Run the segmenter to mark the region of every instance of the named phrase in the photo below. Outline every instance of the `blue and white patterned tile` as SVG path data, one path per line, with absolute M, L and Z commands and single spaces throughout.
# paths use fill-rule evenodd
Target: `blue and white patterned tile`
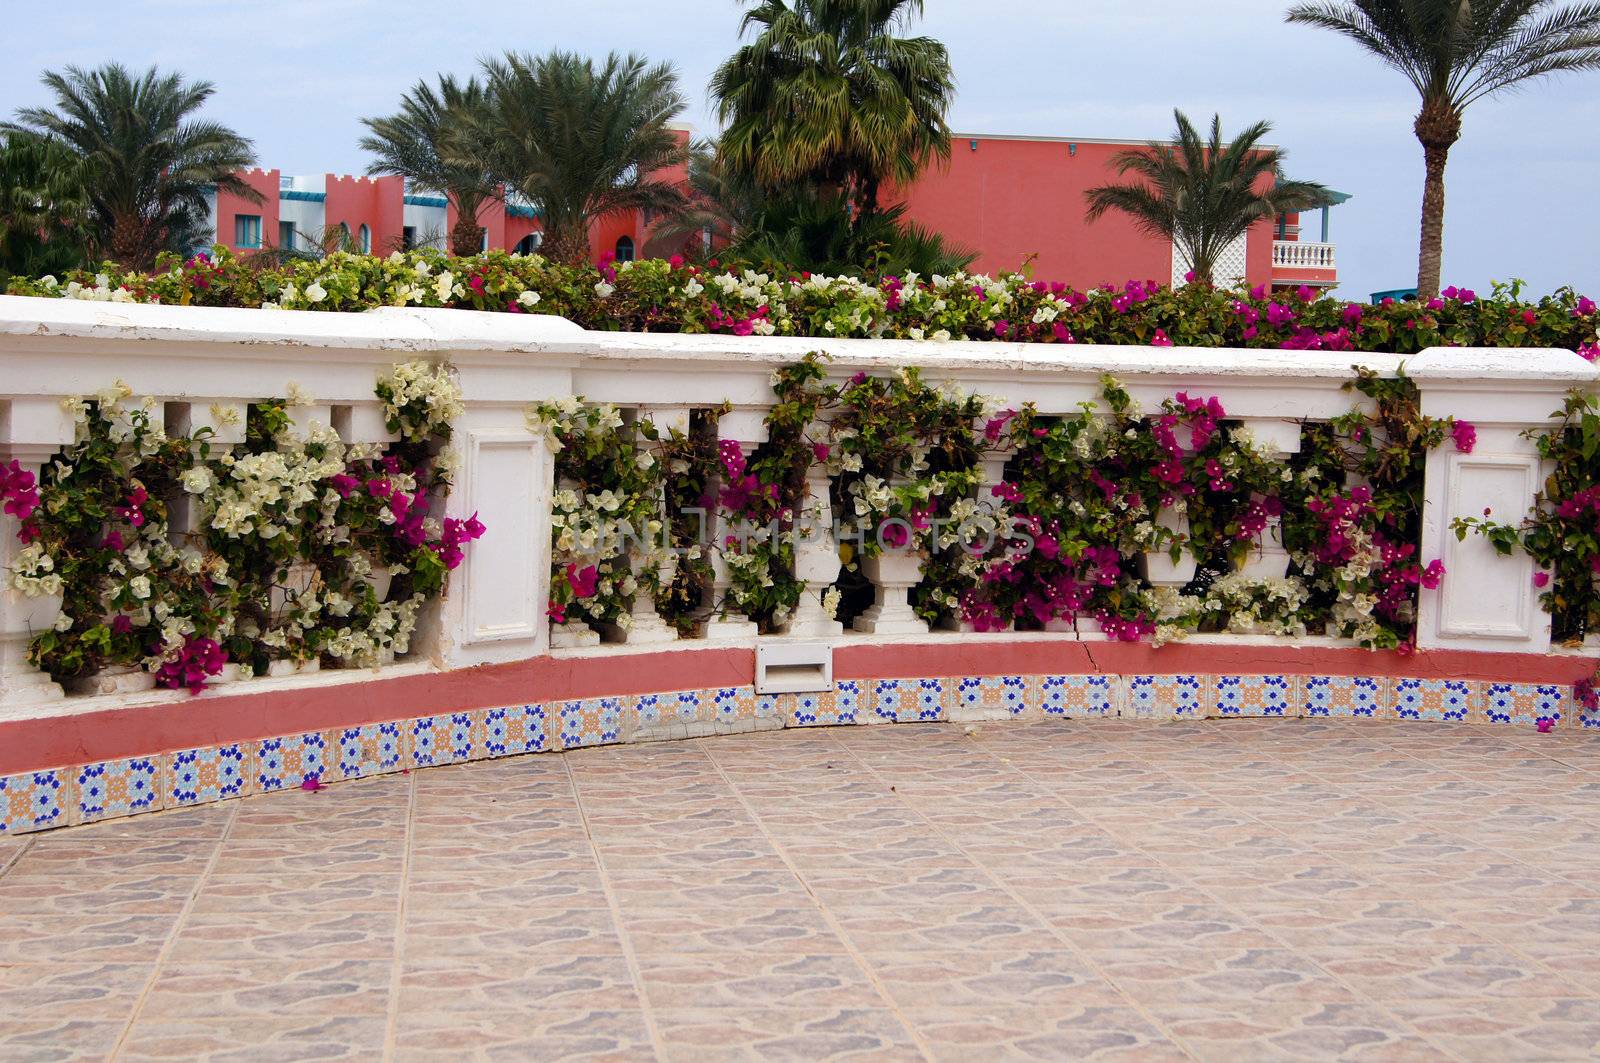
M 1212 715 L 1220 718 L 1241 717 L 1292 717 L 1296 715 L 1294 677 L 1282 675 L 1240 676 L 1230 675 L 1214 676 L 1214 695 Z
M 1341 717 L 1354 718 L 1383 718 L 1391 715 L 1387 705 L 1387 679 L 1379 677 L 1309 676 L 1302 679 L 1302 714 L 1308 717 L 1327 718 Z
M 876 722 L 932 722 L 947 719 L 947 685 L 950 681 L 937 678 L 923 679 L 884 679 L 870 683 L 873 701 L 871 713 Z
M 1174 674 L 1170 675 L 1133 675 L 1128 680 L 1128 714 L 1137 718 L 1182 719 L 1192 720 L 1205 718 L 1207 711 L 1207 687 L 1200 676 L 1191 674 Z
M 1017 719 L 1029 714 L 1028 679 L 1019 675 L 1002 676 L 964 677 L 956 680 L 952 706 L 949 711 L 950 718 L 957 720 L 1000 720 Z
M 1478 697 L 1477 684 L 1471 682 L 1424 679 L 1398 679 L 1393 681 L 1391 701 L 1394 715 L 1400 719 L 1451 722 L 1467 722 L 1474 718 Z
M 161 780 L 161 769 L 158 758 L 148 757 L 104 762 L 83 766 L 75 770 L 73 785 L 73 822 L 86 823 L 159 810 L 164 807 Z
M 686 736 L 694 729 L 690 726 L 702 722 L 715 720 L 713 700 L 716 691 L 687 690 L 674 692 L 624 697 L 624 733 L 628 740 Z
M 409 723 L 391 722 L 344 728 L 334 732 L 335 755 L 334 771 L 337 778 L 350 779 L 397 771 L 402 769 Z
M 864 682 L 857 680 L 841 680 L 835 682 L 833 691 L 795 694 L 789 726 L 837 726 L 857 724 L 861 720 Z
M 705 709 L 705 718 L 710 720 L 712 709 L 701 690 L 686 690 L 667 695 L 664 707 L 665 711 L 670 714 L 670 721 L 676 723 L 692 723 L 702 718 L 702 709 Z
M 321 780 L 329 775 L 329 747 L 328 734 L 321 732 L 310 732 L 297 735 L 261 740 L 255 744 L 254 756 L 255 790 L 262 793 L 299 788 L 310 778 Z
M 713 688 L 701 692 L 701 704 L 704 711 L 709 706 L 709 719 L 719 723 L 731 723 L 744 720 L 771 719 L 783 715 L 778 694 L 757 694 L 753 686 Z
M 210 803 L 243 795 L 249 791 L 248 785 L 251 778 L 248 745 L 241 743 L 180 751 L 171 754 L 168 769 L 166 807 L 175 808 Z
M 1600 730 L 1600 703 L 1595 702 L 1593 690 L 1588 692 L 1590 700 L 1586 705 L 1579 687 L 1565 688 L 1577 726 L 1586 730 Z
M 1050 717 L 1079 719 L 1111 717 L 1117 715 L 1117 676 L 1098 675 L 1044 675 L 1030 678 L 1030 699 L 1039 703 L 1045 716 Z
M 645 694 L 630 699 L 635 728 L 646 730 L 660 726 L 663 721 L 663 704 L 672 695 L 660 694 Z
M 32 772 L 0 778 L 0 838 L 64 825 L 69 821 L 68 810 L 70 803 L 69 769 L 56 769 L 48 771 Z
M 1553 685 L 1530 684 L 1491 683 L 1483 689 L 1482 720 L 1490 724 L 1536 726 L 1547 719 L 1554 726 L 1561 721 L 1566 707 L 1565 688 Z
M 547 748 L 547 730 L 545 708 L 540 703 L 491 709 L 484 711 L 482 729 L 484 750 L 487 756 L 493 758 L 541 752 Z
M 554 748 L 567 749 L 620 743 L 625 707 L 623 697 L 603 697 L 560 702 L 558 715 L 548 719 L 547 728 L 551 729 L 551 744 Z
M 480 759 L 487 755 L 481 735 L 481 720 L 475 720 L 472 713 L 460 712 L 417 718 L 410 722 L 410 762 L 413 767 L 425 767 L 464 762 L 473 759 Z

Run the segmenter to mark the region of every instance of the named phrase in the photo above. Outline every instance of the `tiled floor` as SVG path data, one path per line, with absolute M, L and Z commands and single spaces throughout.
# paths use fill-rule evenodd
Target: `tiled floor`
M 773 733 L 472 763 L 0 841 L 0 1059 L 684 1059 L 1336 1059 L 1588 1059 L 1600 1041 L 1600 736 L 1393 722 L 1247 721 L 1165 724 L 1113 720 L 985 727 L 889 726 Z

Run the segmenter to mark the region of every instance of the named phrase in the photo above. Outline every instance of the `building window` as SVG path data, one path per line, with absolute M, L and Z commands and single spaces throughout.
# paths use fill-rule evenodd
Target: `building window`
M 371 231 L 367 225 L 362 224 L 359 229 L 359 245 L 362 253 L 370 253 L 371 249 Z
M 402 246 L 404 250 L 413 250 L 416 246 L 416 226 L 404 226 L 402 230 Z
M 486 252 L 489 248 L 489 235 L 486 227 L 482 231 L 482 237 L 480 247 L 481 252 Z
M 630 262 L 634 260 L 635 254 L 634 242 L 631 237 L 625 235 L 618 238 L 615 247 L 615 260 L 621 262 Z
M 261 217 L 257 215 L 250 215 L 238 214 L 235 220 L 235 247 L 248 249 L 261 247 Z
M 520 255 L 530 255 L 536 253 L 542 244 L 542 231 L 529 234 L 521 239 L 515 247 L 515 252 Z
M 295 228 L 292 222 L 280 222 L 278 240 L 280 250 L 291 251 L 295 249 Z

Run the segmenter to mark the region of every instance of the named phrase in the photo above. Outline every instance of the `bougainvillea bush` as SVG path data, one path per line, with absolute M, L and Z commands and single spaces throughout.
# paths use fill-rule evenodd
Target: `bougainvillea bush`
M 291 410 L 303 397 L 250 404 L 242 445 L 221 445 L 212 429 L 168 434 L 161 407 L 150 399 L 134 402 L 125 384 L 65 403 L 77 419 L 76 440 L 45 465 L 40 483 L 14 462 L 0 470 L 6 510 L 18 518 L 22 547 L 8 575 L 15 589 L 31 597 L 62 596 L 61 614 L 52 629 L 36 634 L 29 649 L 34 662 L 57 679 L 69 681 L 108 669 L 143 670 L 166 686 L 198 690 L 232 663 L 248 673 L 265 672 L 273 661 L 368 665 L 406 651 L 421 608 L 443 591 L 447 573 L 461 563 L 466 546 L 485 532 L 479 521 L 434 517 L 450 482 L 439 453 L 461 401 L 448 369 L 419 362 L 396 366 L 375 387 L 397 441 L 390 444 L 347 444 L 326 424 L 296 429 Z
M 623 615 L 642 569 L 600 531 L 613 518 L 659 527 L 669 499 L 696 499 L 720 516 L 723 533 L 710 540 L 670 537 L 725 563 L 731 586 L 719 602 L 700 585 L 667 612 L 685 632 L 715 613 L 752 615 L 767 630 L 781 629 L 799 596 L 792 543 L 812 479 L 825 480 L 845 570 L 824 601 L 848 620 L 871 602 L 871 589 L 855 561 L 884 550 L 908 550 L 922 559 L 923 577 L 912 598 L 923 618 L 990 631 L 1090 624 L 1113 639 L 1166 641 L 1197 632 L 1338 636 L 1374 648 L 1409 650 L 1414 643 L 1418 594 L 1439 587 L 1444 569 L 1418 555 L 1425 453 L 1440 445 L 1470 451 L 1475 433 L 1467 422 L 1423 417 L 1410 380 L 1363 375 L 1352 381 L 1353 409 L 1330 423 L 1306 425 L 1301 452 L 1287 457 L 1266 452 L 1214 397 L 1180 393 L 1144 411 L 1115 380 L 1104 380 L 1101 398 L 1069 416 L 1044 416 L 1031 406 L 1003 410 L 985 397 L 927 384 L 912 370 L 829 381 L 823 357 L 811 356 L 775 372 L 767 440 L 748 457 L 736 441 L 656 451 L 613 408 L 572 401 L 531 410 L 533 418 L 553 428 L 561 444 L 551 614 L 559 622 Z M 1284 551 L 1281 571 L 1254 575 L 1241 569 L 1269 539 Z M 1152 559 L 1192 558 L 1192 578 L 1152 580 Z
M 1172 288 L 1149 281 L 1110 282 L 1087 292 L 1020 274 L 984 275 L 827 277 L 717 265 L 701 267 L 675 259 L 569 266 L 499 251 L 458 259 L 430 249 L 381 257 L 337 252 L 320 259 L 277 264 L 270 257 L 242 257 L 220 247 L 186 260 L 168 254 L 149 275 L 109 265 L 63 277 L 11 280 L 12 294 L 166 304 L 355 311 L 384 306 L 449 307 L 501 312 L 557 314 L 596 330 L 961 340 L 1214 346 L 1410 353 L 1434 346 L 1558 347 L 1597 357 L 1596 304 L 1568 288 L 1536 300 L 1523 299 L 1518 285 L 1502 285 L 1486 295 L 1452 287 L 1425 304 L 1387 300 L 1377 307 L 1324 297 L 1317 290 L 1219 289 L 1193 284 Z

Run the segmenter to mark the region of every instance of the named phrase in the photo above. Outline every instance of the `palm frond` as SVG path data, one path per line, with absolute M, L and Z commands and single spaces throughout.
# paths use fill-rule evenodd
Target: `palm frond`
M 1092 188 L 1086 192 L 1087 219 L 1093 223 L 1112 211 L 1127 216 L 1141 232 L 1158 239 L 1169 240 L 1189 254 L 1198 275 L 1209 280 L 1212 267 L 1223 250 L 1260 220 L 1329 203 L 1330 193 L 1321 185 L 1282 178 L 1283 152 L 1261 144 L 1272 128 L 1266 122 L 1256 122 L 1225 141 L 1220 116 L 1215 116 L 1203 135 L 1181 111 L 1174 111 L 1175 133 L 1172 141 L 1119 152 L 1112 162 L 1120 177 L 1134 176 L 1135 180 Z
M 666 175 L 687 161 L 681 135 L 671 127 L 686 105 L 670 64 L 651 64 L 639 56 L 610 54 L 603 64 L 569 53 L 555 52 L 539 57 L 514 53 L 484 63 L 484 76 L 492 102 L 484 122 L 491 171 L 540 208 L 548 246 L 570 257 L 584 252 L 591 220 L 631 210 L 679 212 L 687 203 L 682 183 Z
M 206 199 L 217 187 L 259 202 L 260 196 L 233 175 L 256 162 L 252 143 L 223 124 L 194 118 L 215 90 L 209 81 L 186 81 L 177 73 L 163 74 L 153 67 L 138 75 L 117 63 L 91 69 L 70 66 L 40 78 L 54 98 L 54 107 L 21 108 L 6 129 L 27 132 L 58 145 L 78 159 L 95 243 L 132 265 L 145 266 L 171 242 L 183 242 L 205 214 Z

